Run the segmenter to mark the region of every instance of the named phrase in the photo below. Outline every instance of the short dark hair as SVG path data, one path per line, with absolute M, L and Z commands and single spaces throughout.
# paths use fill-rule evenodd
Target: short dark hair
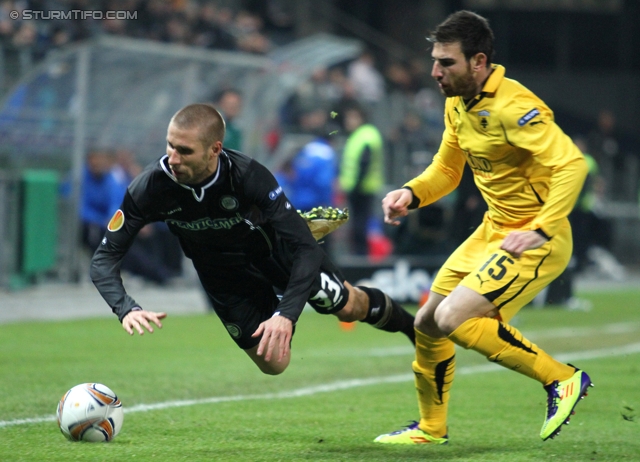
M 492 63 L 494 55 L 494 36 L 487 19 L 475 13 L 465 10 L 461 10 L 450 15 L 447 19 L 437 26 L 428 39 L 431 43 L 450 43 L 459 42 L 461 46 L 461 50 L 467 61 L 472 57 L 478 53 L 484 53 L 487 57 L 487 65 Z
M 223 141 L 225 134 L 225 122 L 221 115 L 212 104 L 204 103 L 199 103 L 186 106 L 176 113 L 171 119 L 171 123 L 180 128 L 185 129 L 198 128 L 200 131 L 200 139 L 204 146 L 207 148 L 217 141 Z

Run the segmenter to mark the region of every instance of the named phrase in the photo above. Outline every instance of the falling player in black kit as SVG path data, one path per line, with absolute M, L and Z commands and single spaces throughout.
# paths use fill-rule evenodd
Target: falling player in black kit
M 129 186 L 120 208 L 110 222 L 103 241 L 94 254 L 91 265 L 91 278 L 128 333 L 153 331 L 152 323 L 159 327 L 166 314 L 144 310 L 125 292 L 120 275 L 120 263 L 137 233 L 146 223 L 164 221 L 178 238 L 186 256 L 192 260 L 200 280 L 216 312 L 231 336 L 265 374 L 281 374 L 290 362 L 290 344 L 296 322 L 307 302 L 320 314 L 335 314 L 342 322 L 362 321 L 389 332 L 403 332 L 414 342 L 413 316 L 378 289 L 353 286 L 347 282 L 315 240 L 306 222 L 290 203 L 272 174 L 262 164 L 239 152 L 222 148 L 226 125 L 220 113 L 210 104 L 191 104 L 174 114 L 168 126 L 166 155 L 149 165 Z

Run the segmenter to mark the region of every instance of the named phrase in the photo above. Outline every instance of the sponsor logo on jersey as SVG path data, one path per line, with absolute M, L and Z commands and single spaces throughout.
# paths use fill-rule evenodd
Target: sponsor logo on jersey
M 291 206 L 290 202 L 287 201 L 285 204 L 285 208 L 289 210 L 292 209 L 292 204 Z
M 281 186 L 278 186 L 278 187 L 269 193 L 269 197 L 271 200 L 275 200 L 281 193 L 282 195 L 283 190 Z
M 238 200 L 234 197 L 229 195 L 226 195 L 221 197 L 220 202 L 220 206 L 224 209 L 229 211 L 233 211 L 237 209 L 239 205 L 239 204 Z
M 101 242 L 101 246 L 102 244 L 103 246 L 107 244 L 107 239 L 108 238 L 104 237 Z
M 237 325 L 229 323 L 225 323 L 225 326 L 231 336 L 235 339 L 236 339 L 240 338 L 242 333 L 240 328 Z
M 472 155 L 467 152 L 468 156 L 468 164 L 472 169 L 477 170 L 484 172 L 492 172 L 492 167 L 491 163 L 487 158 L 477 157 Z
M 241 217 L 237 217 L 214 219 L 208 217 L 191 222 L 182 221 L 169 219 L 164 221 L 170 225 L 174 225 L 182 229 L 194 231 L 199 231 L 211 229 L 217 230 L 222 229 L 230 229 L 234 226 L 243 221 Z
M 114 214 L 110 221 L 109 222 L 107 227 L 108 231 L 115 232 L 121 229 L 124 224 L 125 219 L 122 210 L 118 209 Z
M 534 118 L 539 115 L 540 115 L 540 113 L 538 109 L 533 109 L 530 111 L 518 120 L 518 125 L 520 126 L 524 126 Z
M 479 111 L 478 114 L 479 116 L 486 117 L 490 115 L 490 112 L 486 110 L 481 110 L 483 111 Z

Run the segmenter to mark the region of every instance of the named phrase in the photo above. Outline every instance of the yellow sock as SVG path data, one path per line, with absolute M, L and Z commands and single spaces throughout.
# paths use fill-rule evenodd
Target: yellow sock
M 447 414 L 450 388 L 453 381 L 455 365 L 455 344 L 447 338 L 436 339 L 430 337 L 416 329 L 416 359 L 412 364 L 415 377 L 415 384 L 417 389 L 420 414 L 420 429 L 435 437 L 444 437 L 447 433 Z
M 545 386 L 556 380 L 565 380 L 571 377 L 575 371 L 572 367 L 557 361 L 522 336 L 518 330 L 511 326 L 492 318 L 472 318 L 464 322 L 453 332 L 448 336 L 452 341 L 465 348 L 475 350 L 486 356 L 488 360 L 494 362 L 539 381 Z

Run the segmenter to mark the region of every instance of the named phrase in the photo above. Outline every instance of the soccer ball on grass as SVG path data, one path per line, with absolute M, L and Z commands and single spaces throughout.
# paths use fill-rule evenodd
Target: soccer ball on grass
M 113 391 L 105 385 L 97 383 L 85 383 L 76 386 L 67 391 L 58 403 L 57 416 L 58 425 L 62 433 L 71 441 L 104 442 L 112 440 L 119 432 L 122 427 L 124 416 L 121 402 Z

